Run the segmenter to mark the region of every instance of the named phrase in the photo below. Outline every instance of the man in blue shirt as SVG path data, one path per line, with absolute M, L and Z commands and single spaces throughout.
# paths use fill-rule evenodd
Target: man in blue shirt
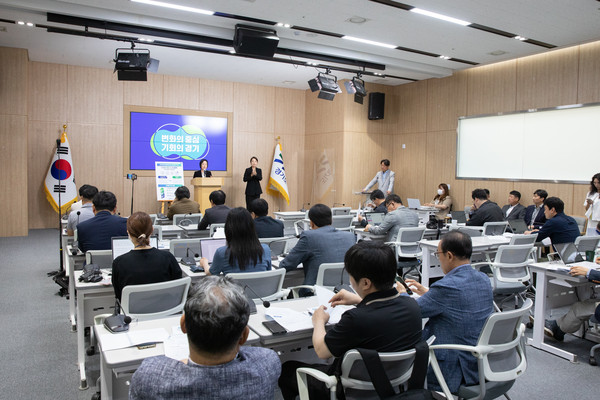
M 579 228 L 576 221 L 571 217 L 564 214 L 564 202 L 557 197 L 548 197 L 544 203 L 544 212 L 547 222 L 539 229 L 535 229 L 530 231 L 526 231 L 525 234 L 538 233 L 537 242 L 549 237 L 553 244 L 568 243 L 573 243 L 580 234 Z
M 77 225 L 78 241 L 78 245 L 81 251 L 85 252 L 89 250 L 107 250 L 112 248 L 111 237 L 118 237 L 127 236 L 126 219 L 119 216 L 115 215 L 117 207 L 117 200 L 114 194 L 108 191 L 100 191 L 94 197 L 92 202 L 93 206 L 94 217 Z
M 484 274 L 472 268 L 469 263 L 472 252 L 471 238 L 463 232 L 452 231 L 442 237 L 435 254 L 439 261 L 445 276 L 427 288 L 414 280 L 408 278 L 406 281 L 413 291 L 422 297 L 416 299 L 421 309 L 422 318 L 430 318 L 423 330 L 423 339 L 428 339 L 432 334 L 436 336 L 435 344 L 447 344 L 476 345 L 482 329 L 489 315 L 493 313 L 493 293 L 489 278 Z M 461 384 L 474 385 L 479 383 L 477 360 L 470 353 L 452 350 L 436 350 L 435 354 L 445 380 L 451 392 L 456 393 Z M 441 389 L 431 368 L 427 377 L 429 388 L 433 390 Z M 396 284 L 397 289 L 400 293 L 406 291 L 402 285 Z

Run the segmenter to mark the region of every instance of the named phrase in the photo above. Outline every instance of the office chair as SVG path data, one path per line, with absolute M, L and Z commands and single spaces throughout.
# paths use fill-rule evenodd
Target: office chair
M 420 227 L 400 228 L 395 242 L 387 242 L 387 244 L 395 248 L 398 268 L 403 277 L 413 270 L 415 270 L 419 276 L 421 276 L 420 267 L 421 266 L 422 250 L 418 242 L 422 240 L 426 230 L 425 226 Z M 406 267 L 406 272 L 403 271 Z
M 112 258 L 112 250 L 89 250 L 85 253 L 86 261 L 86 265 L 93 264 L 97 264 L 101 268 L 111 268 L 113 259 Z
M 198 225 L 202 217 L 202 213 L 190 213 L 186 214 L 175 214 L 173 217 L 173 225 L 181 226 Z
M 596 344 L 590 349 L 590 353 L 589 364 L 593 366 L 597 366 L 597 360 L 596 362 L 595 352 L 600 349 L 600 344 Z M 599 331 L 599 327 L 600 321 L 596 320 L 595 316 L 593 314 L 589 322 L 594 325 L 595 331 L 597 332 Z
M 482 236 L 482 230 L 475 227 L 457 226 L 450 225 L 449 227 L 449 231 L 453 231 L 454 230 L 459 231 L 466 234 L 471 237 L 477 237 Z
M 155 225 L 156 224 L 157 214 L 149 214 L 150 217 L 152 222 L 152 225 Z
M 223 229 L 224 231 L 225 223 L 214 223 L 209 226 L 209 237 L 213 237 L 215 234 L 219 229 Z
M 194 257 L 194 254 L 199 254 L 201 257 L 201 250 L 200 239 L 172 239 L 169 243 L 169 252 L 175 257 L 179 259 L 187 257 L 189 248 L 189 253 L 191 257 Z
M 508 227 L 509 224 L 508 221 L 503 221 L 499 222 L 485 222 L 483 226 L 483 236 L 502 236 Z
M 460 385 L 457 394 L 459 398 L 472 400 L 493 399 L 503 395 L 508 398 L 506 394 L 513 385 L 516 379 L 525 372 L 527 365 L 524 341 L 525 326 L 522 322 L 522 318 L 529 313 L 533 303 L 531 299 L 527 299 L 520 309 L 510 311 L 493 313 L 488 317 L 477 342 L 475 346 L 455 344 L 443 344 L 430 346 L 430 358 L 431 366 L 446 398 L 450 400 L 454 398 L 447 385 L 441 371 L 434 350 L 447 349 L 467 351 L 477 358 L 479 379 L 479 384 L 470 386 Z
M 186 301 L 191 281 L 190 276 L 174 280 L 157 283 L 138 285 L 129 285 L 124 287 L 122 292 L 121 301 L 122 308 L 124 313 L 134 319 L 154 319 L 178 313 L 182 311 Z
M 236 281 L 243 287 L 247 297 L 253 300 L 258 304 L 262 304 L 262 300 L 267 301 L 280 300 L 286 298 L 290 291 L 282 288 L 286 270 L 284 269 L 273 269 L 268 271 L 233 273 L 226 274 Z M 254 292 L 246 288 L 248 285 Z
M 495 259 L 490 261 L 471 264 L 473 268 L 479 269 L 483 266 L 490 266 L 492 273 L 490 280 L 493 290 L 494 296 L 501 296 L 506 297 L 500 302 L 500 306 L 506 299 L 514 297 L 516 306 L 519 298 L 524 301 L 522 294 L 526 292 L 531 283 L 531 278 L 528 266 L 531 262 L 529 258 L 533 248 L 533 245 L 503 245 L 498 248 Z M 499 306 L 494 301 L 494 306 L 497 312 L 501 310 Z M 530 284 L 525 285 L 526 281 Z
M 580 253 L 585 257 L 586 251 L 596 251 L 597 247 L 600 242 L 600 236 L 580 236 L 576 238 L 574 243 Z
M 332 226 L 338 230 L 343 230 L 353 232 L 354 228 L 352 224 L 354 216 L 350 215 L 346 214 L 347 215 L 334 215 L 332 218 Z
M 315 285 L 300 285 L 288 288 L 291 290 L 294 298 L 298 298 L 300 297 L 299 293 L 300 289 L 308 289 L 314 293 L 315 291 L 314 286 L 321 286 L 326 288 L 332 290 L 337 286 L 341 284 L 349 285 L 350 283 L 348 274 L 344 269 L 344 265 L 343 261 L 338 263 L 324 263 L 319 266 Z
M 360 354 L 356 349 L 345 352 L 342 361 L 340 378 L 346 399 L 379 399 Z M 415 349 L 398 352 L 378 353 L 388 378 L 393 388 L 397 388 L 407 383 L 411 376 L 416 353 Z M 336 400 L 337 376 L 330 376 L 318 370 L 306 367 L 296 369 L 300 400 L 309 400 L 307 379 L 309 375 L 325 384 L 330 391 L 330 400 Z M 435 341 L 435 335 L 427 340 L 429 346 Z
M 538 234 L 537 233 L 533 233 L 528 235 L 522 234 L 514 234 L 511 238 L 509 245 L 532 245 L 532 251 L 530 257 L 531 262 L 533 263 L 537 262 L 538 258 L 538 254 L 537 250 L 541 248 L 534 247 L 536 242 Z
M 157 225 L 153 225 L 153 231 L 152 235 L 156 235 L 158 236 L 158 240 L 161 241 L 163 240 L 162 227 L 163 226 Z
M 336 216 L 349 215 L 351 210 L 351 207 L 333 207 L 332 209 L 331 207 L 332 215 L 332 216 Z
M 577 222 L 578 228 L 580 232 L 583 235 L 585 233 L 587 225 L 587 218 L 585 217 L 575 216 L 571 217 Z

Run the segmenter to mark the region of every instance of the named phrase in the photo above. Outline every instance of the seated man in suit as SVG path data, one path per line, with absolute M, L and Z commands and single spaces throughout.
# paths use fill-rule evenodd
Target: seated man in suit
M 542 189 L 537 189 L 533 194 L 532 200 L 534 204 L 527 207 L 524 218 L 526 225 L 531 229 L 539 229 L 543 226 L 546 221 L 546 219 L 543 206 L 545 201 L 548 196 L 548 192 Z
M 536 229 L 524 232 L 525 234 L 538 233 L 536 241 L 541 241 L 546 238 L 549 237 L 553 244 L 568 243 L 573 243 L 580 234 L 579 228 L 576 221 L 571 217 L 564 214 L 564 202 L 557 197 L 548 197 L 544 203 L 544 213 L 547 220 L 540 229 Z
M 521 219 L 524 219 L 526 208 L 520 204 L 521 193 L 515 190 L 514 190 L 509 193 L 508 200 L 509 204 L 502 206 L 502 211 L 505 221 Z
M 79 193 L 81 200 L 81 205 L 79 209 L 74 210 L 69 214 L 67 226 L 67 235 L 72 236 L 74 235 L 74 230 L 78 224 L 94 217 L 93 206 L 92 202 L 94 197 L 98 192 L 98 190 L 95 186 L 84 184 L 79 189 Z
M 385 204 L 385 195 L 381 190 L 377 189 L 371 193 L 370 198 L 371 201 L 375 206 L 371 212 L 387 214 L 387 208 Z M 367 226 L 367 221 L 363 216 L 359 214 L 358 219 L 359 223 L 363 228 Z
M 473 204 L 476 209 L 466 224 L 468 226 L 483 226 L 485 222 L 500 222 L 504 220 L 502 211 L 497 204 L 489 200 L 489 194 L 483 189 L 474 189 L 472 193 Z
M 268 213 L 268 203 L 263 199 L 258 198 L 250 202 L 250 210 L 251 214 L 254 219 L 255 229 L 258 237 L 261 238 L 284 237 L 284 225 L 282 221 L 273 218 L 267 215 Z
M 231 208 L 224 204 L 226 199 L 226 194 L 221 190 L 217 190 L 212 192 L 209 196 L 209 200 L 212 206 L 211 208 L 206 209 L 202 219 L 201 220 L 198 225 L 198 229 L 201 230 L 207 229 L 211 224 L 216 223 L 225 223 L 228 214 Z
M 378 185 L 378 189 L 382 191 L 386 195 L 393 193 L 393 188 L 394 184 L 395 174 L 393 171 L 389 170 L 390 162 L 388 159 L 382 159 L 380 163 L 381 171 L 379 171 L 363 190 L 365 192 L 369 190 L 376 182 Z
M 400 295 L 394 289 L 396 270 L 395 254 L 389 246 L 379 242 L 363 241 L 351 247 L 346 254 L 344 260 L 345 267 L 356 294 L 342 290 L 331 298 L 330 302 L 332 307 L 339 305 L 356 305 L 356 308 L 346 311 L 338 323 L 326 331 L 325 326 L 329 319 L 329 315 L 322 305 L 315 311 L 312 318 L 314 327 L 313 338 L 313 346 L 318 357 L 325 360 L 336 356 L 332 365 L 308 365 L 332 375 L 340 370 L 342 358 L 348 350 L 359 348 L 373 349 L 382 352 L 396 352 L 413 348 L 421 339 L 421 331 L 422 321 L 418 306 L 412 298 Z M 294 399 L 298 393 L 297 381 L 295 373 L 296 369 L 307 365 L 296 361 L 290 361 L 283 365 L 279 383 L 284 399 Z M 328 391 L 322 383 L 309 378 L 308 384 L 311 399 L 329 398 Z
M 176 189 L 175 194 L 176 199 L 169 207 L 167 215 L 168 219 L 172 220 L 175 214 L 184 214 L 199 213 L 200 209 L 199 205 L 196 201 L 190 200 L 190 193 L 189 189 L 185 186 L 181 186 Z
M 427 339 L 432 335 L 436 336 L 435 344 L 457 344 L 474 346 L 489 315 L 493 313 L 493 294 L 489 278 L 483 273 L 471 268 L 470 261 L 472 250 L 471 238 L 463 232 L 451 231 L 442 237 L 436 253 L 445 276 L 427 288 L 414 280 L 407 278 L 407 283 L 412 290 L 420 296 L 417 301 L 421 309 L 422 318 L 430 318 L 423 331 L 423 338 Z M 479 383 L 477 360 L 470 353 L 452 350 L 436 350 L 435 354 L 446 382 L 451 392 L 456 393 L 461 384 L 474 385 Z M 440 391 L 440 387 L 431 368 L 427 377 L 429 389 Z M 402 293 L 406 290 L 402 285 L 396 284 L 397 290 Z
M 100 191 L 94 197 L 92 203 L 92 208 L 95 216 L 88 220 L 81 222 L 77 225 L 78 237 L 78 245 L 81 251 L 85 252 L 89 250 L 107 250 L 112 248 L 111 237 L 127 236 L 126 219 L 116 215 L 117 200 L 114 194 L 108 191 Z
M 315 285 L 318 271 L 321 264 L 326 263 L 343 262 L 346 251 L 357 241 L 353 233 L 346 231 L 340 231 L 331 226 L 332 222 L 332 212 L 330 208 L 323 204 L 315 204 L 310 209 L 308 214 L 310 221 L 311 229 L 302 232 L 297 243 L 287 256 L 280 262 L 280 268 L 285 268 L 287 272 L 296 269 L 298 264 L 302 263 L 305 277 L 303 283 L 305 285 Z M 305 289 L 301 289 L 299 295 L 306 296 L 310 292 Z
M 600 300 L 594 297 L 585 300 L 579 301 L 573 304 L 565 315 L 556 320 L 545 320 L 545 334 L 559 341 L 563 341 L 566 333 L 573 333 L 579 330 L 584 322 L 590 319 L 591 315 L 595 315 L 595 318 L 600 322 Z M 581 266 L 574 266 L 570 268 L 570 275 L 575 276 L 585 276 L 591 283 L 600 284 L 600 270 L 596 270 Z
M 365 227 L 365 230 L 377 235 L 388 233 L 387 234 L 386 242 L 391 242 L 396 241 L 399 229 L 405 227 L 417 227 L 419 223 L 419 218 L 416 212 L 403 206 L 400 197 L 395 194 L 387 195 L 385 202 L 388 212 L 385 216 L 382 223 L 378 226 L 373 226 L 369 224 Z
M 182 332 L 187 334 L 189 349 L 189 358 L 180 361 L 163 356 L 146 358 L 134 374 L 131 380 L 129 399 L 230 399 L 239 398 L 259 400 L 273 398 L 281 368 L 279 357 L 273 350 L 261 347 L 243 346 L 247 339 L 249 332 L 248 323 L 250 311 L 248 301 L 241 286 L 228 277 L 210 276 L 202 279 L 190 289 L 180 324 Z

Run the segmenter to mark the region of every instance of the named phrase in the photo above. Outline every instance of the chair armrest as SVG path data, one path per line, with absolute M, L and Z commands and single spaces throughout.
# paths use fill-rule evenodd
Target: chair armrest
M 286 299 L 290 292 L 290 289 L 283 289 L 279 291 L 278 292 L 268 296 L 263 296 L 263 300 L 268 301 L 272 301 Z
M 314 293 L 315 291 L 314 286 L 308 285 L 298 285 L 300 286 L 295 286 L 287 288 L 287 290 L 291 290 L 292 294 L 293 294 L 293 298 L 299 298 L 299 290 L 302 289 L 308 289 L 312 291 Z
M 308 400 L 309 398 L 307 380 L 307 376 L 309 375 L 322 382 L 323 382 L 330 391 L 330 395 L 331 399 L 336 399 L 335 395 L 337 383 L 337 380 L 335 376 L 330 376 L 318 370 L 311 368 L 303 367 L 296 370 L 296 371 L 300 400 Z
M 430 346 L 430 350 L 443 349 L 452 350 L 467 351 L 472 353 L 476 357 L 480 358 L 479 355 L 483 355 L 492 352 L 493 348 L 489 346 L 473 346 L 453 344 L 440 344 L 438 345 L 434 345 Z

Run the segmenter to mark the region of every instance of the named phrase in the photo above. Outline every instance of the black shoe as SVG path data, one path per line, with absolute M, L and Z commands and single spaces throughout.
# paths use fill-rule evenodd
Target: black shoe
M 565 332 L 562 331 L 559 327 L 556 321 L 557 320 L 545 320 L 545 324 L 544 331 L 547 336 L 552 337 L 558 341 L 562 341 L 564 340 Z

